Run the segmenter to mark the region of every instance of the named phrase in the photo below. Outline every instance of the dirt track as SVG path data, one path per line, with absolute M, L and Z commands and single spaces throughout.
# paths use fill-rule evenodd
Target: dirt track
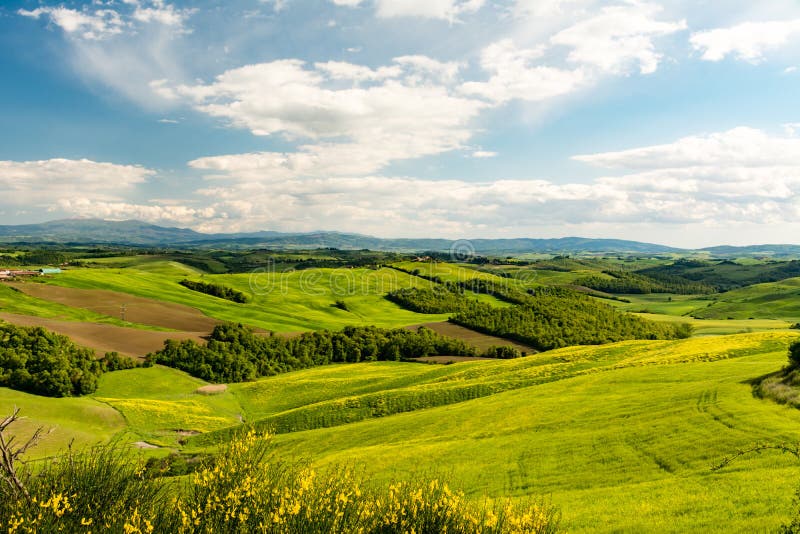
M 211 331 L 195 332 L 161 332 L 122 327 L 111 325 L 51 319 L 6 313 L 0 313 L 0 319 L 19 326 L 40 326 L 57 333 L 68 336 L 77 344 L 94 349 L 98 356 L 102 356 L 107 352 L 115 351 L 126 356 L 140 358 L 147 354 L 163 347 L 163 342 L 167 339 L 192 339 L 203 342 L 202 336 L 206 335 Z
M 189 332 L 210 332 L 219 321 L 205 315 L 197 309 L 188 306 L 160 301 L 119 292 L 104 290 L 66 288 L 47 284 L 31 283 L 16 283 L 11 285 L 27 295 L 73 307 L 86 309 L 101 314 L 119 318 L 122 313 L 122 306 L 125 305 L 125 320 L 136 323 Z
M 493 346 L 512 346 L 529 355 L 539 352 L 531 347 L 506 339 L 488 335 L 445 321 L 443 322 L 436 322 L 407 326 L 407 329 L 415 330 L 420 326 L 424 326 L 442 335 L 459 339 L 465 342 L 479 350 L 484 351 Z

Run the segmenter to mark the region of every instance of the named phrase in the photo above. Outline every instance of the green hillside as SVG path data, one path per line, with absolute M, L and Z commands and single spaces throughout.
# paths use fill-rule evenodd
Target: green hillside
M 764 283 L 733 290 L 715 296 L 710 305 L 692 311 L 693 316 L 705 319 L 744 319 L 748 318 L 765 319 L 775 319 L 796 322 L 800 321 L 800 278 L 790 278 L 778 282 Z
M 672 341 L 632 341 L 596 347 L 572 347 L 510 361 L 483 361 L 442 366 L 392 362 L 324 366 L 228 387 L 224 392 L 207 396 L 196 391 L 206 383 L 161 366 L 103 374 L 97 394 L 81 399 L 45 399 L 1 389 L 3 406 L 19 405 L 31 418 L 26 425 L 55 425 L 57 430 L 40 452 L 49 453 L 75 436 L 83 444 L 124 433 L 124 439 L 201 452 L 229 433 L 224 430 L 242 420 L 262 425 L 292 419 L 318 423 L 313 430 L 294 431 L 286 427 L 275 437 L 279 455 L 311 459 L 320 466 L 334 463 L 357 464 L 376 482 L 414 474 L 446 473 L 472 495 L 548 495 L 563 511 L 567 531 L 761 531 L 776 527 L 790 515 L 792 494 L 800 479 L 800 467 L 784 456 L 767 453 L 741 460 L 717 473 L 709 466 L 754 441 L 800 441 L 800 411 L 753 397 L 748 381 L 780 368 L 786 361 L 786 345 L 796 334 L 773 332 Z M 384 408 L 407 402 L 405 414 L 362 410 L 382 399 Z M 455 393 L 472 388 L 476 395 L 469 401 Z M 436 405 L 427 403 L 436 398 L 447 401 Z
M 445 314 L 418 314 L 404 310 L 383 298 L 387 292 L 400 287 L 414 287 L 431 282 L 393 269 L 316 269 L 282 272 L 267 271 L 252 274 L 194 275 L 188 278 L 222 285 L 253 296 L 248 304 L 238 304 L 190 290 L 178 284 L 188 274 L 184 268 L 161 264 L 157 271 L 141 269 L 137 267 L 118 269 L 73 269 L 46 281 L 50 284 L 81 289 L 105 289 L 194 307 L 211 317 L 221 320 L 246 323 L 256 327 L 282 332 L 341 328 L 349 324 L 391 327 L 447 319 Z M 346 303 L 348 311 L 335 307 L 335 303 L 340 300 Z

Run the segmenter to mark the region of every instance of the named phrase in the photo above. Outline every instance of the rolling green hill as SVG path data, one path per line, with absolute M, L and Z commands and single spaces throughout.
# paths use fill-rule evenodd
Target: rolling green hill
M 279 332 L 292 332 L 306 330 L 337 329 L 350 324 L 392 327 L 447 319 L 445 314 L 419 314 L 407 311 L 383 298 L 388 291 L 398 287 L 416 287 L 430 282 L 392 269 L 315 269 L 282 272 L 267 271 L 248 274 L 192 275 L 189 279 L 219 284 L 253 296 L 248 304 L 240 304 L 189 290 L 178 283 L 187 276 L 186 269 L 169 264 L 160 264 L 157 270 L 143 270 L 136 267 L 120 269 L 72 269 L 46 281 L 50 284 L 79 289 L 103 289 L 190 306 L 198 309 L 210 317 L 226 321 L 243 322 L 253 326 Z M 345 302 L 349 312 L 334 306 L 338 300 Z
M 776 282 L 757 284 L 715 295 L 710 305 L 696 309 L 690 313 L 696 317 L 706 319 L 744 319 L 748 318 L 765 319 L 776 319 L 794 322 L 800 321 L 800 278 L 790 278 Z
M 128 441 L 141 440 L 168 447 L 199 451 L 209 447 L 241 418 L 249 422 L 317 420 L 316 428 L 296 431 L 285 427 L 275 438 L 279 455 L 312 459 L 317 465 L 357 463 L 371 479 L 380 482 L 413 474 L 447 473 L 472 495 L 548 495 L 562 510 L 567 531 L 748 532 L 774 529 L 791 514 L 792 493 L 800 480 L 800 466 L 784 455 L 767 453 L 742 459 L 721 471 L 711 472 L 710 465 L 758 440 L 800 441 L 800 411 L 753 397 L 748 381 L 780 368 L 786 360 L 786 345 L 798 335 L 786 331 L 672 341 L 632 341 L 597 347 L 572 347 L 511 361 L 485 361 L 441 366 L 391 362 L 324 366 L 243 384 L 234 384 L 218 395 L 200 395 L 196 389 L 205 383 L 161 366 L 104 374 L 98 392 L 90 398 L 56 400 L 45 406 L 38 398 L 0 389 L 3 406 L 18 405 L 31 416 L 29 426 L 40 423 L 59 426 L 46 451 L 76 435 L 81 443 L 123 433 Z M 470 401 L 454 395 L 438 406 L 425 403 L 432 395 L 468 389 L 481 393 Z M 363 406 L 391 408 L 400 399 L 411 401 L 404 413 L 364 412 Z

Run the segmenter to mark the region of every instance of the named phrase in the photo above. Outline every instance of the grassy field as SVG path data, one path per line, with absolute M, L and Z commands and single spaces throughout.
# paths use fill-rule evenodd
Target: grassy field
M 195 275 L 190 278 L 218 284 L 236 289 L 252 296 L 252 300 L 246 304 L 238 304 L 190 290 L 179 285 L 179 281 L 187 277 L 183 274 L 153 273 L 134 267 L 121 269 L 74 269 L 47 280 L 48 284 L 77 289 L 102 289 L 194 307 L 214 319 L 246 323 L 256 327 L 281 332 L 341 328 L 349 324 L 370 325 L 393 327 L 447 319 L 446 315 L 419 314 L 407 311 L 385 299 L 384 295 L 393 289 L 404 287 L 416 287 L 431 282 L 391 269 L 314 269 L 286 272 L 259 272 L 251 274 Z M 338 301 L 344 301 L 349 311 L 341 310 L 333 305 Z
M 568 531 L 692 532 L 750 532 L 774 529 L 791 513 L 792 493 L 800 481 L 800 465 L 784 455 L 770 454 L 746 458 L 715 474 L 709 468 L 714 462 L 757 440 L 800 441 L 800 412 L 753 398 L 745 381 L 779 368 L 785 362 L 785 350 L 773 351 L 711 362 L 667 363 L 645 367 L 622 367 L 610 372 L 590 373 L 458 404 L 337 427 L 279 435 L 276 441 L 287 454 L 313 457 L 319 462 L 355 462 L 365 465 L 372 476 L 382 479 L 433 469 L 450 473 L 476 494 L 486 491 L 493 495 L 547 494 L 562 508 Z M 453 365 L 479 369 L 483 362 Z
M 188 439 L 187 450 L 201 450 L 212 443 L 206 436 L 226 436 L 222 430 L 243 420 L 252 422 L 299 416 L 342 414 L 313 430 L 281 432 L 275 439 L 279 453 L 293 458 L 310 458 L 317 464 L 356 463 L 378 482 L 414 474 L 443 473 L 452 477 L 473 496 L 486 492 L 493 496 L 546 495 L 562 508 L 567 531 L 685 532 L 690 531 L 763 531 L 776 527 L 790 515 L 792 493 L 800 481 L 800 466 L 787 456 L 767 453 L 743 459 L 716 473 L 709 466 L 757 440 L 800 442 L 800 412 L 752 396 L 748 381 L 780 368 L 786 362 L 786 345 L 798 335 L 790 332 L 769 332 L 673 341 L 632 341 L 596 347 L 571 347 L 510 361 L 475 361 L 444 366 L 390 362 L 334 365 L 290 373 L 245 384 L 233 384 L 217 396 L 196 393 L 204 382 L 160 366 L 106 374 L 93 397 L 77 399 L 46 399 L 0 389 L 0 403 L 4 408 L 19 404 L 34 424 L 52 424 L 59 428 L 46 446 L 47 454 L 74 436 L 83 444 L 124 434 L 126 441 L 141 440 L 175 449 Z M 401 399 L 414 399 L 418 404 L 404 413 L 371 412 L 366 418 L 347 419 L 374 399 L 384 399 L 387 407 Z M 472 387 L 478 398 L 464 400 L 455 395 L 439 406 L 427 404 L 438 393 L 463 391 Z
M 134 325 L 111 316 L 90 311 L 86 309 L 73 307 L 30 296 L 15 290 L 6 283 L 0 283 L 0 312 L 64 320 L 110 324 L 120 326 L 139 326 L 147 328 L 143 325 Z
M 697 310 L 692 314 L 700 318 L 715 319 L 744 319 L 748 318 L 784 320 L 794 323 L 800 321 L 800 278 L 791 278 L 777 282 L 758 284 L 714 295 L 714 299 L 709 306 Z

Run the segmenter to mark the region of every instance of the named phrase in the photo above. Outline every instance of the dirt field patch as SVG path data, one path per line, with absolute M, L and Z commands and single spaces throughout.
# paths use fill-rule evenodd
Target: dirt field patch
M 188 306 L 160 301 L 109 290 L 81 289 L 68 288 L 46 284 L 32 283 L 20 283 L 11 285 L 26 294 L 38 298 L 77 308 L 85 309 L 101 314 L 119 318 L 124 313 L 125 321 L 189 332 L 210 332 L 219 321 L 205 315 L 197 309 Z
M 133 446 L 140 449 L 157 449 L 162 448 L 144 441 L 138 441 L 132 443 Z
M 435 363 L 440 364 L 446 364 L 471 361 L 494 361 L 490 358 L 463 356 L 427 356 L 423 357 L 415 358 L 414 361 Z
M 436 322 L 407 326 L 407 329 L 415 330 L 420 326 L 424 326 L 442 335 L 462 340 L 472 346 L 481 351 L 485 351 L 492 346 L 511 346 L 529 355 L 539 352 L 536 349 L 510 340 L 488 335 L 457 325 L 445 321 L 443 322 Z
M 68 336 L 77 344 L 94 349 L 99 358 L 106 353 L 115 351 L 123 355 L 140 359 L 148 353 L 161 349 L 166 339 L 193 339 L 197 341 L 204 341 L 201 336 L 207 335 L 209 331 L 201 332 L 163 332 L 151 331 L 101 324 L 59 320 L 5 313 L 0 313 L 0 319 L 19 326 L 39 326 L 60 334 Z
M 227 385 L 223 384 L 211 384 L 209 385 L 203 386 L 196 389 L 195 392 L 196 393 L 204 395 L 213 395 L 222 393 L 227 391 Z

